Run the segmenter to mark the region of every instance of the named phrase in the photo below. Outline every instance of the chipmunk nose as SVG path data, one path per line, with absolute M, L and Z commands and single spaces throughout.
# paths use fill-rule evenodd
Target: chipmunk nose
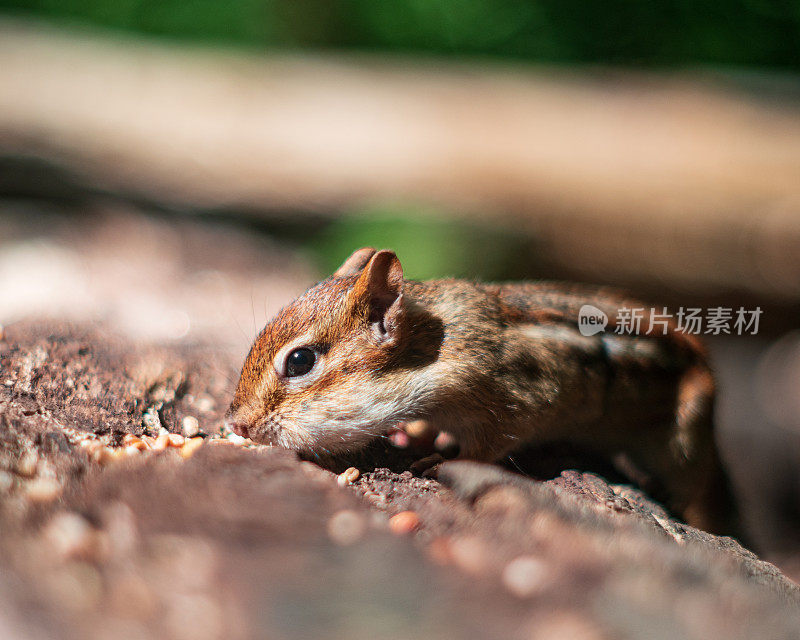
M 249 438 L 248 426 L 242 422 L 236 420 L 234 416 L 228 415 L 225 419 L 225 426 L 234 433 L 245 438 Z

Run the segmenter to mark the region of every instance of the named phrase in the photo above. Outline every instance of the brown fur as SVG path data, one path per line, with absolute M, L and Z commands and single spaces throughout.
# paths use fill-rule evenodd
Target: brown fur
M 732 532 L 734 510 L 712 435 L 713 378 L 701 342 L 670 325 L 666 336 L 627 336 L 614 334 L 620 307 L 644 307 L 614 291 L 552 283 L 483 284 L 454 280 L 423 282 L 404 281 L 399 260 L 393 253 L 365 248 L 353 254 L 332 277 L 318 284 L 281 311 L 261 332 L 247 357 L 229 414 L 232 428 L 257 440 L 275 443 L 306 452 L 332 454 L 361 447 L 401 420 L 426 419 L 459 439 L 462 457 L 496 461 L 524 444 L 568 440 L 600 450 L 610 457 L 622 454 L 665 491 L 670 506 L 691 523 L 713 531 Z M 300 346 L 311 346 L 319 353 L 319 362 L 309 375 L 287 379 L 279 370 L 282 353 Z M 583 304 L 593 304 L 610 317 L 606 333 L 585 338 L 578 331 L 578 313 Z

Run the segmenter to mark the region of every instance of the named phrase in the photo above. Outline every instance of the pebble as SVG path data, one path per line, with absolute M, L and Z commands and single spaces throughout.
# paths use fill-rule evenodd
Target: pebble
M 400 535 L 410 534 L 419 529 L 421 522 L 417 513 L 413 511 L 403 511 L 391 517 L 389 521 L 390 530 L 394 533 Z
M 185 437 L 189 438 L 197 436 L 200 432 L 198 419 L 193 416 L 185 416 L 182 421 L 182 432 Z
M 226 439 L 237 446 L 241 446 L 247 443 L 247 439 L 242 436 L 238 435 L 234 433 L 231 433 L 227 435 Z
M 543 590 L 549 583 L 550 571 L 547 565 L 541 560 L 531 556 L 520 556 L 507 564 L 502 573 L 502 582 L 508 591 L 519 598 L 527 598 Z
M 204 441 L 203 438 L 197 437 L 186 440 L 185 443 L 179 450 L 180 455 L 185 459 L 190 457 L 202 446 Z
M 366 529 L 366 523 L 364 518 L 356 512 L 351 510 L 343 510 L 334 514 L 328 522 L 327 526 L 327 530 L 330 537 L 335 543 L 342 545 L 349 545 L 358 541 L 363 535 Z
M 348 485 L 352 485 L 360 476 L 360 470 L 354 467 L 350 467 L 342 473 L 337 476 L 337 482 L 338 486 L 343 487 Z
M 142 419 L 145 429 L 151 433 L 158 432 L 163 428 L 156 407 L 150 407 L 144 414 Z

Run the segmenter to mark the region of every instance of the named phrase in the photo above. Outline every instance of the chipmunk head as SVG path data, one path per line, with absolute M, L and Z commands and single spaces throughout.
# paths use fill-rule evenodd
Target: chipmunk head
M 257 441 L 313 453 L 336 453 L 362 445 L 380 434 L 402 417 L 414 395 L 413 389 L 406 388 L 400 375 L 389 385 L 383 373 L 395 366 L 403 338 L 406 309 L 402 266 L 393 252 L 364 248 L 354 252 L 332 276 L 313 287 L 282 310 L 261 332 L 247 356 L 227 419 L 234 432 Z

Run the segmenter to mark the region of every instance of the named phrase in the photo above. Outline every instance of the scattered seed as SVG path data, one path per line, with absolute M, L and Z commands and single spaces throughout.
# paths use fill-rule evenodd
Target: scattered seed
M 90 458 L 95 462 L 101 465 L 105 465 L 115 458 L 111 449 L 98 443 L 96 444 L 100 445 L 90 449 Z
M 164 451 L 170 444 L 169 434 L 160 434 L 154 441 L 152 448 L 155 451 Z
M 434 431 L 430 423 L 425 420 L 416 420 L 405 423 L 403 430 L 411 438 L 417 440 L 433 439 Z
M 94 541 L 94 530 L 86 519 L 73 512 L 63 512 L 53 517 L 43 532 L 45 540 L 58 556 L 65 559 L 88 556 Z
M 452 459 L 457 457 L 460 452 L 460 447 L 454 436 L 448 432 L 443 431 L 438 434 L 434 441 L 434 447 L 441 456 L 446 459 Z
M 196 417 L 190 416 L 185 416 L 182 421 L 182 432 L 185 437 L 189 438 L 197 436 L 199 433 L 199 423 Z
M 389 521 L 389 526 L 392 532 L 400 535 L 409 534 L 419 529 L 421 523 L 419 517 L 415 511 L 403 511 L 391 517 Z
M 123 444 L 128 448 L 134 448 L 140 451 L 145 450 L 147 446 L 144 441 L 136 436 L 128 434 L 123 438 Z
M 349 510 L 343 510 L 334 514 L 328 522 L 327 529 L 329 535 L 332 540 L 338 544 L 343 545 L 353 544 L 362 537 L 366 529 L 366 523 L 363 517 L 355 511 Z
M 450 542 L 448 537 L 438 537 L 431 542 L 427 549 L 429 557 L 437 564 L 442 565 L 449 564 L 452 560 L 450 549 Z
M 33 451 L 25 451 L 18 461 L 15 468 L 17 474 L 24 477 L 30 477 L 34 476 L 37 470 L 38 460 L 38 455 Z
M 180 448 L 179 452 L 182 457 L 187 459 L 193 455 L 203 444 L 203 438 L 197 437 L 196 438 L 192 438 L 185 441 L 184 445 Z
M 234 433 L 230 433 L 226 437 L 228 441 L 238 446 L 241 446 L 247 443 L 247 439 L 242 436 L 238 435 Z
M 185 443 L 185 439 L 183 435 L 177 434 L 172 433 L 167 436 L 169 441 L 169 444 L 174 447 L 181 447 Z
M 14 481 L 13 475 L 5 471 L 0 471 L 0 494 L 4 493 L 10 490 L 13 485 Z
M 196 398 L 195 405 L 198 411 L 202 413 L 207 413 L 212 412 L 216 404 L 214 399 L 207 395 L 204 394 Z
M 40 477 L 32 480 L 27 484 L 25 489 L 27 496 L 31 501 L 38 502 L 49 502 L 55 499 L 61 492 L 61 485 L 54 479 Z
M 543 561 L 531 556 L 520 556 L 507 564 L 502 574 L 502 581 L 507 590 L 519 598 L 529 597 L 541 591 L 547 585 L 550 572 L 547 565 Z
M 337 480 L 337 484 L 341 487 L 351 485 L 359 478 L 360 474 L 360 470 L 354 467 L 350 467 L 342 473 L 338 475 Z
M 490 562 L 485 545 L 476 537 L 468 536 L 468 537 L 451 538 L 449 548 L 450 554 L 454 564 L 464 571 L 471 574 L 479 574 L 485 572 L 490 565 Z

